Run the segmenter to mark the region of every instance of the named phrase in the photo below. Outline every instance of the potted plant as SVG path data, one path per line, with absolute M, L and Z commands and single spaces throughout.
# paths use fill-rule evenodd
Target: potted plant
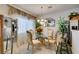
M 62 35 L 62 37 L 60 38 L 64 39 L 64 36 L 67 31 L 67 29 L 64 18 L 62 18 L 60 17 L 58 21 L 58 27 L 59 31 Z

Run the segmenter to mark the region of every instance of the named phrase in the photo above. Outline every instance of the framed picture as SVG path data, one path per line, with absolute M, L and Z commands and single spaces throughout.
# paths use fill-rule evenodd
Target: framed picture
M 51 18 L 47 18 L 48 21 L 47 24 L 48 27 L 55 27 L 55 19 Z

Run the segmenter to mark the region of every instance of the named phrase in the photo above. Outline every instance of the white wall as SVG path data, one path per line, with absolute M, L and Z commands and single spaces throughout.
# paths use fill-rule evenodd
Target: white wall
M 4 18 L 8 20 L 8 22 L 7 23 L 3 22 L 4 25 L 3 28 L 4 39 L 11 38 L 11 19 L 6 17 Z
M 42 16 L 46 18 L 51 17 L 56 20 L 60 17 L 60 16 L 65 18 L 65 20 L 66 20 L 70 19 L 68 18 L 68 14 L 69 16 L 71 12 L 76 11 L 74 12 L 79 12 L 79 6 L 78 8 L 74 8 L 66 10 L 64 10 L 62 11 L 49 14 Z
M 75 54 L 79 54 L 79 31 L 77 30 L 72 30 L 72 53 Z

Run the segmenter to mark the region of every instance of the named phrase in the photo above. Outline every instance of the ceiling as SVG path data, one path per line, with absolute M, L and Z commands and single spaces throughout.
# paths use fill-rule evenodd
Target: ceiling
M 69 9 L 79 7 L 79 5 L 77 4 L 13 4 L 17 7 L 23 9 L 36 16 L 39 16 L 48 14 L 58 12 Z M 41 8 L 42 5 L 43 8 Z

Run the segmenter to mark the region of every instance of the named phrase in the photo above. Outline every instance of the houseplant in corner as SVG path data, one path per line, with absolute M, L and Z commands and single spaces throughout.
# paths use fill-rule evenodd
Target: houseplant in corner
M 60 17 L 58 21 L 58 27 L 59 31 L 62 35 L 62 38 L 61 36 L 62 41 L 60 42 L 60 46 L 59 50 L 60 48 L 59 53 L 62 54 L 68 54 L 72 52 L 69 50 L 71 50 L 67 42 L 67 35 L 65 37 L 65 33 L 66 35 L 68 31 L 67 24 L 66 25 L 66 20 L 65 19 Z
M 62 37 L 60 38 L 64 39 L 64 36 L 67 31 L 67 29 L 64 18 L 60 17 L 58 21 L 58 27 L 59 31 L 62 35 Z

